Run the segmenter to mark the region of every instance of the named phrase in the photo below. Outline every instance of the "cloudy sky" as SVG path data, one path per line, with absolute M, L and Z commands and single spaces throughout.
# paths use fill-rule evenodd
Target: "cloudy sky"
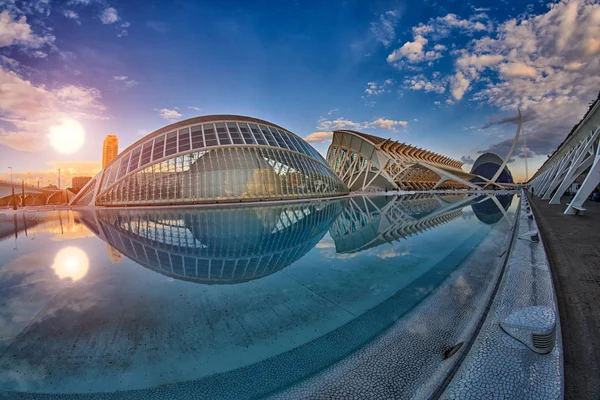
M 100 166 L 102 140 L 108 132 L 119 135 L 121 150 L 150 132 L 174 121 L 199 115 L 225 113 L 247 115 L 269 120 L 306 138 L 325 155 L 334 128 L 355 129 L 405 142 L 468 161 L 489 149 L 504 157 L 516 130 L 516 108 L 521 107 L 530 153 L 530 175 L 579 120 L 600 89 L 600 5 L 592 1 L 474 1 L 470 2 L 354 0 L 320 2 L 307 0 L 210 1 L 42 0 L 4 0 L 0 2 L 0 160 L 0 178 L 6 178 L 11 165 L 17 178 L 41 177 L 42 185 L 55 178 L 57 168 L 63 168 L 63 187 L 69 186 L 69 176 L 94 173 Z M 84 148 L 70 155 L 59 154 L 50 144 L 49 133 L 66 120 L 77 120 L 86 131 Z M 524 178 L 523 148 L 517 148 L 511 168 L 518 179 Z

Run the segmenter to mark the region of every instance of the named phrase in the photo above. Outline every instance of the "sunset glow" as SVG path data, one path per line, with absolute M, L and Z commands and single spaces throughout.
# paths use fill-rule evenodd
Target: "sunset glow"
M 61 125 L 51 126 L 49 135 L 50 143 L 54 149 L 60 153 L 67 154 L 72 154 L 79 150 L 83 146 L 85 139 L 85 130 L 79 122 L 72 120 L 65 120 Z

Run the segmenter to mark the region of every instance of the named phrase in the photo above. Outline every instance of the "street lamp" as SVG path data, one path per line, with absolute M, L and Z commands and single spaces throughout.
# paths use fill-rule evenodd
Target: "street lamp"
M 14 196 L 15 196 L 14 191 L 14 189 L 12 177 L 13 168 L 11 166 L 7 167 L 10 169 L 10 179 L 12 195 L 11 194 L 11 199 L 13 203 L 13 209 L 16 210 L 17 208 Z

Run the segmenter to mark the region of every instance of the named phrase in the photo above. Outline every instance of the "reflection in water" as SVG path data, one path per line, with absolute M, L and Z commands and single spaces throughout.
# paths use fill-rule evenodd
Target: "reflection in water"
M 450 221 L 463 215 L 461 209 L 474 201 L 474 197 L 463 194 L 433 195 L 429 194 L 416 194 L 402 197 L 392 196 L 366 197 L 357 197 L 351 198 L 349 204 L 332 226 L 330 231 L 338 253 L 353 253 L 409 237 L 422 231 Z
M 107 244 L 107 250 L 110 261 L 114 264 L 116 264 L 120 263 L 124 259 L 124 255 L 123 254 L 108 243 Z
M 54 262 L 51 267 L 60 279 L 70 279 L 73 281 L 77 281 L 83 278 L 87 274 L 89 266 L 89 260 L 86 253 L 81 248 L 71 246 L 61 249 L 54 258 Z
M 315 202 L 298 204 L 258 206 L 239 208 L 136 210 L 119 210 L 103 209 L 84 216 L 83 221 L 113 248 L 140 264 L 170 277 L 204 283 L 237 283 L 264 277 L 284 268 L 300 258 L 315 246 L 324 235 L 333 220 L 341 212 L 345 199 L 324 203 Z
M 482 222 L 488 224 L 495 224 L 501 220 L 512 203 L 513 195 L 511 194 L 505 194 L 507 195 L 488 196 L 479 202 L 472 205 L 472 208 L 477 218 Z

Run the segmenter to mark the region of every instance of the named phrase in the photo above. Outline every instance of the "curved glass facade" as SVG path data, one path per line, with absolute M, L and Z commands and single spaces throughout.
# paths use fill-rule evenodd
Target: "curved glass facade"
M 346 194 L 348 190 L 319 153 L 301 138 L 277 126 L 254 118 L 233 116 L 206 116 L 183 121 L 158 130 L 130 146 L 99 174 L 98 187 L 94 187 L 95 198 L 92 204 L 101 205 L 135 205 L 209 203 L 222 201 L 267 200 L 322 197 Z M 78 196 L 74 204 L 86 204 L 84 196 Z

